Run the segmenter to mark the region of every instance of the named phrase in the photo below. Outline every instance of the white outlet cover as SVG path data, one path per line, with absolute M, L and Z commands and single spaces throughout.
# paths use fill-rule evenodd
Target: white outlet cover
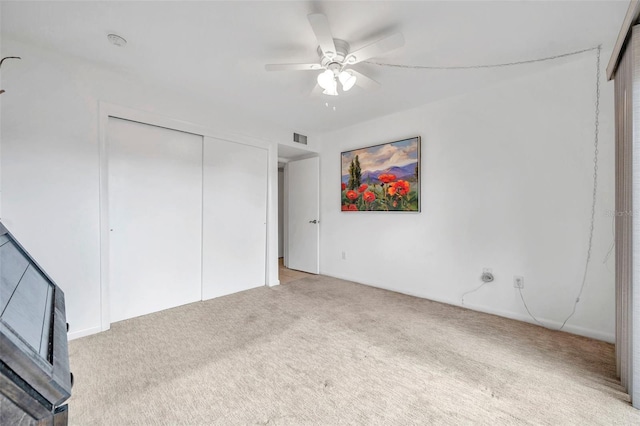
M 520 276 L 514 276 L 514 287 L 517 288 L 524 288 L 524 277 Z

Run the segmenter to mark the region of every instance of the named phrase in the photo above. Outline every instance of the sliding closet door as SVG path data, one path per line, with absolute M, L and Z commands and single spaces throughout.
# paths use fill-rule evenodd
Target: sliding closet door
M 202 160 L 202 136 L 195 135 L 125 120 L 108 118 L 108 167 L 110 248 L 109 269 L 110 315 L 113 322 L 201 300 Z
M 631 158 L 628 164 L 630 168 L 630 178 L 628 182 L 631 188 L 630 208 L 625 215 L 631 219 L 631 235 L 627 236 L 631 241 L 631 257 L 629 261 L 631 267 L 629 279 L 630 285 L 628 296 L 631 300 L 629 307 L 630 314 L 628 327 L 631 335 L 630 354 L 630 381 L 628 389 L 634 407 L 640 410 L 640 216 L 637 212 L 640 201 L 640 25 L 635 25 L 632 30 L 632 35 L 627 49 L 633 51 L 633 58 L 631 83 L 631 103 L 627 105 L 631 115 L 630 123 L 631 149 L 628 153 Z
M 266 228 L 268 151 L 264 149 L 206 137 L 204 141 L 203 200 L 203 299 L 208 299 L 264 285 L 266 273 Z
M 621 57 L 615 75 L 616 141 L 616 205 L 615 228 L 616 260 L 616 351 L 618 372 L 622 385 L 630 395 L 634 408 L 640 408 L 640 261 L 640 215 L 637 214 L 640 197 L 640 24 L 632 27 L 632 32 Z
M 622 386 L 631 393 L 631 345 L 632 339 L 630 326 L 632 317 L 631 312 L 632 304 L 631 285 L 632 247 L 631 242 L 632 224 L 630 215 L 615 216 L 616 272 L 616 342 L 617 372 L 620 377 Z M 633 135 L 632 101 L 633 43 L 630 43 L 617 68 L 615 82 L 616 122 L 616 211 L 627 212 L 632 210 L 631 186 L 632 172 L 631 164 Z

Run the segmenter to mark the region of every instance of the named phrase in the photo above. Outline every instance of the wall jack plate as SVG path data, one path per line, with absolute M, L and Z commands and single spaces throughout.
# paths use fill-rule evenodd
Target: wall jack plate
M 524 288 L 524 277 L 520 276 L 514 276 L 514 288 L 518 288 L 520 289 Z

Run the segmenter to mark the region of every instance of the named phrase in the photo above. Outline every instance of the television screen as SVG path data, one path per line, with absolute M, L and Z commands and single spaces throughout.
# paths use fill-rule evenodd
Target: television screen
M 30 260 L 22 250 L 6 234 L 0 236 L 0 320 L 47 362 L 51 362 L 49 342 L 52 322 L 52 313 L 54 289 L 53 285 Z

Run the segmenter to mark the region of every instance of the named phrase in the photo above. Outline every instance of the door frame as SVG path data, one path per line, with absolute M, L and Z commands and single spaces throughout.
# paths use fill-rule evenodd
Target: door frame
M 267 237 L 265 279 L 265 285 L 273 286 L 278 284 L 278 245 L 277 188 L 278 170 L 277 144 L 268 140 L 264 140 L 241 134 L 219 131 L 209 127 L 148 112 L 105 102 L 99 100 L 98 105 L 99 176 L 99 224 L 100 246 L 100 328 L 102 332 L 109 329 L 111 324 L 110 317 L 109 269 L 110 265 L 109 256 L 109 237 L 108 162 L 108 121 L 109 117 L 117 118 L 218 139 L 230 142 L 252 146 L 268 150 L 267 209 Z
M 289 159 L 279 158 L 278 161 L 280 163 L 284 163 L 283 168 L 283 200 L 282 204 L 283 214 L 283 263 L 284 267 L 288 267 L 288 223 L 289 225 L 288 216 L 288 201 L 289 197 L 288 180 L 288 165 Z

